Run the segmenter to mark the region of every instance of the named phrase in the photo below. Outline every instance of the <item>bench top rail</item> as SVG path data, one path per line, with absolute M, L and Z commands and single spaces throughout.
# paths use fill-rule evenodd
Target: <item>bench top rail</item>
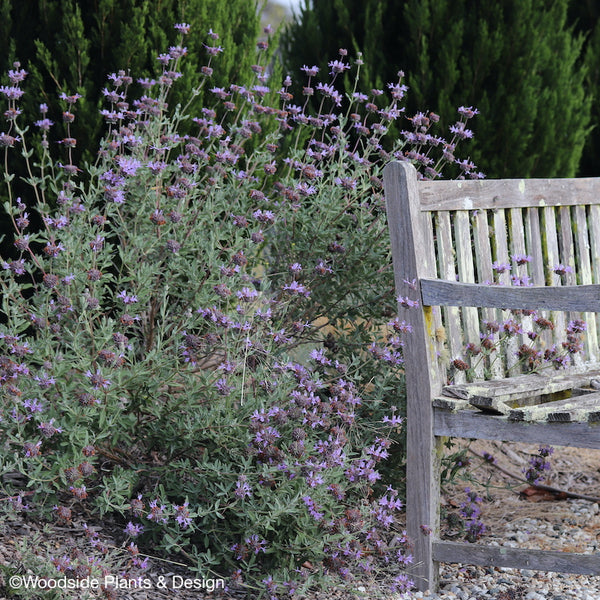
M 600 205 L 600 178 L 580 178 L 578 179 L 525 179 L 479 180 L 424 181 L 419 183 L 421 202 L 421 210 L 428 211 L 450 210 L 503 209 L 530 207 L 593 205 Z

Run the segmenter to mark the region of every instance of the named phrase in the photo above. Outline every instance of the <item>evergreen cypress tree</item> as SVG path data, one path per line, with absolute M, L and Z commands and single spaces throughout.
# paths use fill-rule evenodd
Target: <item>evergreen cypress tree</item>
M 472 159 L 489 177 L 541 177 L 572 176 L 576 174 L 586 136 L 589 132 L 591 100 L 584 87 L 585 68 L 582 64 L 583 35 L 574 32 L 567 18 L 568 0 L 510 0 L 483 2 L 475 0 L 313 0 L 312 5 L 306 4 L 283 37 L 284 64 L 289 71 L 296 72 L 301 64 L 318 65 L 325 70 L 327 61 L 334 58 L 340 45 L 362 51 L 368 87 L 380 87 L 386 82 L 394 82 L 399 68 L 406 72 L 408 115 L 422 109 L 440 113 L 442 125 L 451 126 L 456 119 L 456 108 L 460 105 L 475 105 L 481 113 L 473 124 L 475 132 Z
M 16 59 L 29 73 L 24 100 L 26 121 L 33 122 L 39 118 L 38 104 L 45 102 L 50 108 L 49 114 L 60 115 L 63 109 L 58 101 L 58 93 L 79 94 L 83 97 L 77 104 L 77 115 L 72 132 L 77 141 L 77 159 L 93 160 L 103 127 L 99 110 L 104 105 L 102 90 L 107 85 L 106 74 L 123 69 L 135 78 L 152 77 L 158 70 L 157 55 L 176 43 L 179 34 L 172 28 L 175 23 L 184 22 L 191 24 L 191 33 L 185 39 L 188 55 L 184 64 L 182 77 L 175 88 L 171 103 L 186 102 L 201 79 L 200 69 L 209 60 L 203 44 L 208 42 L 207 34 L 210 28 L 220 36 L 216 43 L 226 50 L 211 65 L 214 70 L 210 86 L 227 86 L 231 83 L 245 84 L 252 79 L 251 65 L 256 61 L 256 39 L 261 25 L 257 0 L 155 0 L 34 0 L 27 2 L 20 0 L 0 0 L 0 67 L 4 74 Z M 213 96 L 204 88 L 196 99 L 197 105 L 213 103 Z
M 591 131 L 586 140 L 578 175 L 583 176 L 600 176 L 600 107 L 598 101 L 600 97 L 600 0 L 586 0 L 584 1 L 572 2 L 569 11 L 569 19 L 576 31 L 586 36 L 584 50 L 584 63 L 587 69 L 585 86 L 588 95 L 592 100 L 591 120 L 592 124 Z

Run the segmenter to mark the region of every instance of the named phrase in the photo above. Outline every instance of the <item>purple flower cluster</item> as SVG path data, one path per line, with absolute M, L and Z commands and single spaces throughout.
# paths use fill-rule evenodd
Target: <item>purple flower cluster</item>
M 485 525 L 481 520 L 481 510 L 480 505 L 484 500 L 469 488 L 465 488 L 465 493 L 467 496 L 467 500 L 461 504 L 459 512 L 460 516 L 465 520 L 465 537 L 469 542 L 473 542 L 482 536 L 486 529 Z
M 541 483 L 546 477 L 551 468 L 551 463 L 547 460 L 549 456 L 551 456 L 554 450 L 552 447 L 546 446 L 540 446 L 538 450 L 538 455 L 531 457 L 528 467 L 523 467 L 523 472 L 527 481 L 533 485 Z
M 456 358 L 453 364 L 459 371 L 468 371 L 476 366 L 487 365 L 494 361 L 495 353 L 506 350 L 506 344 L 512 340 L 521 338 L 516 351 L 512 350 L 518 359 L 518 363 L 528 373 L 549 366 L 559 369 L 567 367 L 572 363 L 574 356 L 584 352 L 584 336 L 586 329 L 586 323 L 579 319 L 570 321 L 566 326 L 564 336 L 558 344 L 548 345 L 548 332 L 555 331 L 555 323 L 549 318 L 534 310 L 513 310 L 511 316 L 502 322 L 491 322 L 483 321 L 483 330 L 480 334 L 480 344 L 471 341 L 465 345 L 465 356 Z M 513 264 L 507 262 L 495 261 L 492 265 L 495 275 L 495 281 L 486 283 L 493 285 L 502 285 L 509 282 L 516 286 L 533 286 L 530 276 L 525 273 L 532 260 L 531 256 L 524 254 L 514 254 L 510 257 Z M 573 272 L 573 268 L 560 264 L 546 267 L 547 274 L 554 273 L 562 277 Z

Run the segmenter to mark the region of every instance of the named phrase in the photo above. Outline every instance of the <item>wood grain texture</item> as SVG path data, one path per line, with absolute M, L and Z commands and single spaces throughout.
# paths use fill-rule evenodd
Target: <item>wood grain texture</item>
M 400 319 L 412 323 L 413 333 L 405 338 L 404 355 L 405 359 L 407 407 L 407 475 L 407 532 L 413 545 L 414 553 L 418 558 L 411 569 L 411 575 L 419 589 L 435 588 L 438 570 L 434 565 L 432 555 L 432 536 L 423 534 L 423 528 L 433 531 L 438 531 L 439 479 L 435 462 L 437 455 L 436 442 L 433 435 L 433 408 L 431 400 L 441 392 L 441 384 L 437 378 L 433 324 L 431 309 L 406 308 L 400 301 L 398 310 Z M 416 171 L 409 163 L 389 163 L 384 170 L 384 182 L 397 295 L 417 300 L 418 292 L 412 282 L 436 273 L 436 267 L 430 258 L 434 252 L 429 248 L 430 238 L 424 232 L 425 216 L 419 210 L 419 200 Z
M 534 406 L 521 407 L 510 411 L 508 416 L 509 420 L 530 421 L 576 421 L 585 422 L 589 420 L 589 415 L 597 411 L 600 407 L 600 393 L 597 392 L 541 404 Z
M 471 235 L 471 230 L 469 214 L 467 211 L 460 211 L 456 213 L 454 220 L 455 241 L 458 280 L 475 282 L 475 266 L 473 252 L 473 243 Z M 463 305 L 462 313 L 464 337 L 464 344 L 470 343 L 477 344 L 480 342 L 480 317 L 477 308 L 473 305 L 469 308 L 464 308 L 469 305 Z M 473 370 L 473 374 L 476 379 L 483 379 L 484 372 L 482 363 L 477 362 Z M 461 347 L 459 356 L 464 354 L 464 348 Z
M 493 261 L 490 237 L 492 230 L 489 225 L 488 220 L 488 212 L 481 210 L 475 212 L 473 219 L 473 238 L 475 261 L 477 273 L 477 283 L 482 284 L 488 282 L 492 282 L 494 276 L 492 267 Z M 486 361 L 485 366 L 491 373 L 493 377 L 502 377 L 504 374 L 504 368 L 502 359 L 497 357 L 489 357 Z M 497 321 L 501 316 L 498 310 L 490 308 L 482 308 L 481 315 L 483 324 L 484 321 L 490 322 Z
M 436 542 L 433 549 L 435 559 L 441 562 L 513 568 L 588 575 L 597 575 L 600 571 L 600 554 L 565 553 L 567 552 L 488 546 L 477 544 L 450 542 Z
M 596 424 L 582 423 L 578 422 L 570 423 L 561 423 L 510 421 L 504 416 L 489 415 L 473 410 L 453 413 L 437 410 L 434 415 L 434 434 L 438 436 L 518 442 L 534 444 L 541 443 L 552 445 L 595 449 L 600 448 L 600 426 Z
M 492 209 L 501 209 L 526 206 L 544 207 L 553 206 L 595 205 L 600 204 L 600 178 L 580 178 L 576 179 L 485 180 L 469 181 L 425 181 L 420 183 L 421 209 L 426 211 Z
M 509 246 L 511 261 L 511 272 L 517 284 L 521 285 L 522 282 L 528 283 L 530 282 L 528 269 L 529 263 L 517 264 L 520 262 L 513 258 L 527 255 L 526 247 L 525 230 L 524 212 L 522 208 L 513 208 L 506 211 L 508 218 Z M 521 316 L 520 319 L 522 328 L 524 332 L 533 330 L 533 325 L 531 316 Z M 525 332 L 516 336 L 514 341 L 518 340 L 517 346 L 530 343 Z M 512 351 L 514 352 L 518 349 L 513 347 Z
M 482 398 L 497 398 L 506 403 L 521 400 L 532 395 L 549 395 L 557 392 L 582 388 L 589 388 L 592 379 L 600 378 L 600 368 L 598 364 L 547 374 L 533 373 L 513 377 L 453 386 L 445 386 L 442 390 L 444 396 L 466 400 L 470 400 L 475 397 Z
M 530 276 L 534 285 L 545 285 L 544 258 L 541 233 L 539 209 L 528 207 L 525 210 L 525 224 L 526 246 L 527 254 L 532 257 L 529 266 Z
M 600 283 L 600 206 L 594 205 L 587 208 L 588 217 L 587 226 L 588 224 L 591 263 L 591 273 L 593 283 Z M 596 332 L 598 343 L 595 350 L 600 354 L 600 318 L 596 319 Z
M 421 292 L 423 304 L 430 306 L 470 306 L 515 309 L 565 311 L 600 312 L 600 284 L 576 286 L 547 287 L 533 286 L 529 287 L 511 286 L 493 286 L 482 284 L 477 284 L 446 281 L 434 279 L 422 279 L 421 284 Z
M 448 212 L 435 213 L 437 264 L 439 277 L 446 280 L 455 281 L 457 278 L 456 255 L 451 218 Z M 464 349 L 461 314 L 457 304 L 444 309 L 443 318 L 446 334 L 446 341 L 451 360 L 452 359 L 461 357 Z M 460 372 L 455 375 L 458 383 L 465 381 L 465 373 Z
M 553 271 L 553 267 L 558 265 L 561 261 L 559 246 L 559 232 L 557 229 L 557 221 L 555 207 L 546 207 L 541 210 L 543 227 L 542 234 L 542 239 L 544 243 L 545 256 L 547 271 L 546 282 L 548 286 L 562 286 L 562 277 Z M 560 310 L 551 314 L 551 319 L 554 323 L 553 338 L 553 343 L 560 348 L 565 339 L 565 335 L 566 315 Z
M 527 255 L 532 258 L 528 265 L 529 275 L 534 286 L 542 286 L 546 284 L 545 273 L 545 263 L 541 232 L 540 217 L 540 210 L 537 208 L 528 207 L 524 210 L 526 245 Z M 540 345 L 546 348 L 552 346 L 553 335 L 551 331 L 545 330 L 540 333 Z M 540 317 L 548 319 L 552 315 L 547 311 L 538 311 Z
M 435 364 L 436 374 L 436 380 L 441 382 L 445 378 L 448 366 L 448 360 L 445 354 L 446 334 L 442 314 L 442 307 L 433 307 L 431 312 L 434 335 L 434 342 L 436 358 Z M 436 272 L 438 274 L 435 253 L 434 222 L 432 213 L 425 213 L 425 234 L 427 237 L 427 246 L 432 254 L 431 260 L 435 267 Z
M 578 283 L 585 285 L 589 285 L 594 283 L 592 270 L 592 265 L 593 261 L 591 253 L 590 232 L 587 221 L 587 211 L 585 206 L 576 206 L 574 209 L 574 230 L 576 254 L 577 274 Z M 598 351 L 598 331 L 596 315 L 588 312 L 583 315 L 588 327 L 584 340 L 585 351 L 587 360 L 594 361 L 600 360 L 600 354 Z
M 493 234 L 492 232 L 493 250 L 496 263 L 504 265 L 511 265 L 509 249 L 507 211 L 503 209 L 492 210 Z M 517 350 L 520 343 L 515 336 L 511 336 L 500 350 L 502 361 L 504 364 L 504 372 L 507 373 L 518 364 Z M 502 270 L 496 273 L 495 280 L 504 286 L 510 285 L 511 281 L 511 275 L 509 270 Z M 500 318 L 501 321 L 514 320 L 514 316 L 507 312 L 502 312 Z

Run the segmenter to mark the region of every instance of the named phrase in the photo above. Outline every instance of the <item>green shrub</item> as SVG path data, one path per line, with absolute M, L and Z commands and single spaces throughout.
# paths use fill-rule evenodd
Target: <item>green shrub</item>
M 5 157 L 21 154 L 29 174 L 27 195 L 15 195 L 13 174 L 5 174 L 14 253 L 1 258 L 2 322 L 0 329 L 2 471 L 25 474 L 32 489 L 24 494 L 6 482 L 3 489 L 16 511 L 29 509 L 74 526 L 75 515 L 112 516 L 122 523 L 127 576 L 136 577 L 148 567 L 139 550 L 163 551 L 207 577 L 224 577 L 251 590 L 251 596 L 284 597 L 332 579 L 344 582 L 386 576 L 392 589 L 407 588 L 405 539 L 394 518 L 402 506 L 398 491 L 380 473 L 391 453 L 402 456 L 402 338 L 410 327 L 396 320 L 379 166 L 391 156 L 380 145 L 389 124 L 402 116 L 403 84 L 393 83 L 388 94 L 343 99 L 333 85 L 339 73 L 351 67 L 343 58 L 331 62 L 332 76 L 327 83 L 310 83 L 323 102 L 317 115 L 291 103 L 289 78 L 279 87 L 264 74 L 266 44 L 259 41 L 253 85 L 212 86 L 207 71 L 196 96 L 215 99 L 194 114 L 169 102 L 185 63 L 182 42 L 160 58 L 164 70 L 141 98 L 130 100 L 131 77 L 112 73 L 103 114 L 108 128 L 94 165 L 75 165 L 71 127 L 77 120 L 80 95 L 61 94 L 66 134 L 59 141 L 60 158 L 52 157 L 53 131 L 46 105 L 34 126 L 40 132 L 42 155 L 34 161 L 17 109 L 26 73 L 16 65 L 2 91 L 8 102 L 8 128 L 0 137 Z M 409 155 L 433 177 L 456 146 L 430 134 L 435 115 L 421 115 L 410 122 L 416 136 Z M 99 538 L 88 528 L 90 560 L 86 574 L 110 573 Z M 54 557 L 56 568 L 72 578 L 82 570 L 80 558 Z M 212 62 L 222 53 L 212 31 L 205 46 Z M 471 162 L 454 159 L 466 176 L 478 176 Z M 475 111 L 461 108 L 461 129 Z M 176 28 L 184 35 L 190 27 L 181 23 Z M 392 150 L 400 158 L 407 147 Z M 117 593 L 107 585 L 105 596 Z

